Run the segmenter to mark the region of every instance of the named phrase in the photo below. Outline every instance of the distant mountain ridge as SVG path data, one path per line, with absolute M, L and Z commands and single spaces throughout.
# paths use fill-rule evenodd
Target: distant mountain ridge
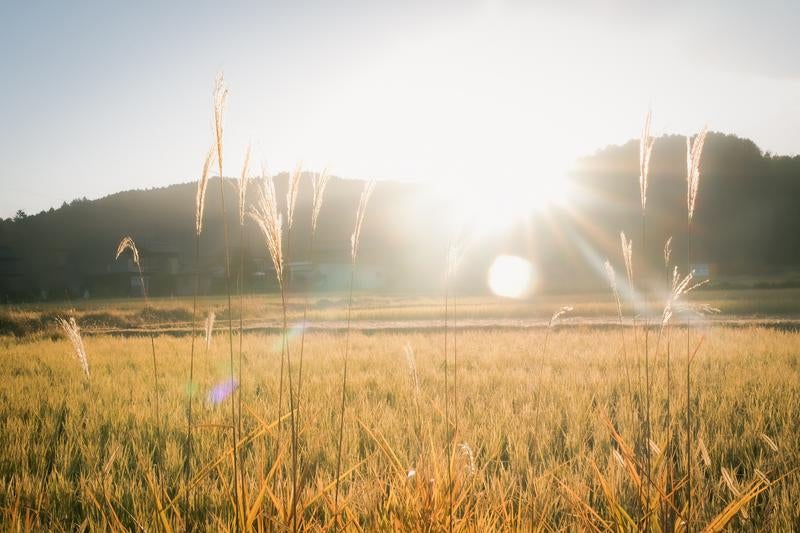
M 169 255 L 171 277 L 187 276 L 193 271 L 195 182 L 154 189 L 124 191 L 93 201 L 82 200 L 39 214 L 0 221 L 0 299 L 30 299 L 89 290 L 95 294 L 120 295 L 130 287 L 109 280 L 115 269 L 113 254 L 121 236 L 132 235 L 144 254 Z M 712 132 L 706 143 L 695 223 L 695 261 L 708 265 L 717 276 L 756 275 L 798 271 L 800 264 L 800 158 L 763 154 L 752 141 Z M 483 291 L 486 267 L 498 253 L 513 253 L 533 259 L 541 288 L 600 287 L 603 281 L 596 263 L 607 257 L 619 265 L 619 232 L 624 229 L 634 240 L 634 247 L 640 246 L 638 141 L 619 146 L 610 146 L 580 160 L 571 178 L 575 196 L 566 208 L 535 215 L 501 234 L 484 237 L 467 251 L 460 281 L 465 290 Z M 362 263 L 380 268 L 383 287 L 390 290 L 430 289 L 440 285 L 449 230 L 441 225 L 442 214 L 453 200 L 420 183 L 379 182 L 367 213 L 362 240 Z M 674 261 L 685 266 L 685 138 L 674 135 L 656 139 L 648 198 L 648 261 L 636 266 L 654 278 L 663 279 L 663 247 L 666 237 L 673 236 Z M 334 178 L 329 185 L 320 218 L 315 255 L 308 257 L 311 190 L 310 175 L 304 175 L 292 235 L 292 260 L 334 264 L 347 263 L 350 234 L 363 181 Z M 218 270 L 223 247 L 218 177 L 209 184 L 201 249 L 201 268 L 211 275 Z M 251 275 L 268 267 L 262 239 L 250 222 L 245 229 L 247 270 Z M 228 222 L 232 237 L 232 258 L 238 257 L 238 209 L 232 181 L 228 180 Z M 286 174 L 276 177 L 279 200 L 284 200 Z M 164 294 L 175 293 L 177 284 L 168 282 L 157 288 Z M 91 285 L 104 277 L 108 285 Z M 491 175 L 482 186 L 492 187 Z

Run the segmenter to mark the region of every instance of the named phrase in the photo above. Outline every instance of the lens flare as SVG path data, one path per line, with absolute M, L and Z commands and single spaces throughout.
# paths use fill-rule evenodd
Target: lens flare
M 216 385 L 209 391 L 208 398 L 209 403 L 216 406 L 220 404 L 228 398 L 238 387 L 238 381 L 234 379 L 226 379 L 226 380 Z
M 488 276 L 488 284 L 491 291 L 496 295 L 504 297 L 517 299 L 522 298 L 528 294 L 531 288 L 533 273 L 533 269 L 530 262 L 520 257 L 508 255 L 501 255 L 496 258 L 489 269 Z

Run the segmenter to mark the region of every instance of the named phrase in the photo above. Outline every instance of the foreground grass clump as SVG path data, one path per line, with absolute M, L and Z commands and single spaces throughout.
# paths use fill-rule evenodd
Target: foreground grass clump
M 550 332 L 547 353 L 541 351 L 546 331 L 463 332 L 459 334 L 459 422 L 451 459 L 455 527 L 476 530 L 589 527 L 602 530 L 638 520 L 639 492 L 625 454 L 625 441 L 633 442 L 640 422 L 631 420 L 618 331 L 563 327 Z M 150 338 L 85 337 L 92 368 L 92 382 L 83 380 L 66 339 L 23 342 L 1 338 L 0 513 L 8 529 L 73 530 L 83 524 L 93 529 L 182 529 L 187 522 L 182 503 L 188 337 L 157 337 L 163 426 L 160 431 L 153 419 Z M 763 329 L 709 329 L 693 367 L 693 416 L 698 424 L 693 476 L 693 524 L 705 526 L 754 486 L 765 489 L 741 508 L 730 524 L 736 529 L 792 530 L 800 521 L 800 481 L 795 470 L 800 463 L 796 432 L 800 424 L 800 334 Z M 449 517 L 446 452 L 441 437 L 445 423 L 441 334 L 352 333 L 343 445 L 339 513 L 347 529 L 447 529 Z M 288 525 L 292 499 L 288 443 L 276 450 L 274 415 L 280 375 L 281 337 L 252 334 L 244 337 L 242 444 L 238 464 L 244 488 L 239 507 L 249 527 Z M 305 411 L 298 428 L 300 493 L 297 498 L 299 525 L 305 530 L 331 525 L 337 452 L 338 408 L 341 393 L 339 335 L 311 333 L 305 337 Z M 228 397 L 220 387 L 231 373 L 222 333 L 195 360 L 196 402 L 192 523 L 200 530 L 235 528 L 236 508 L 231 498 L 232 462 Z M 654 473 L 668 437 L 662 426 L 665 377 L 663 352 L 652 354 Z M 669 431 L 679 443 L 685 438 L 679 420 Z M 683 410 L 681 396 L 674 396 L 671 409 Z M 408 343 L 413 349 L 413 360 L 403 348 Z M 609 424 L 624 441 L 614 440 Z M 665 513 L 663 500 L 654 512 Z

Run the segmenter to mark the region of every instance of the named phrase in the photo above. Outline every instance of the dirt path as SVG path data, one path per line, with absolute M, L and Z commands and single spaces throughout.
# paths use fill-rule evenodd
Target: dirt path
M 790 331 L 800 331 L 800 317 L 752 317 L 714 316 L 701 319 L 692 318 L 693 327 L 760 327 Z M 373 320 L 351 322 L 352 331 L 372 332 L 433 331 L 442 330 L 445 323 L 441 320 Z M 512 319 L 491 318 L 487 319 L 458 319 L 454 327 L 452 320 L 448 324 L 449 328 L 456 327 L 460 330 L 523 329 L 542 329 L 548 327 L 548 320 L 538 319 Z M 191 324 L 181 323 L 147 330 L 135 328 L 100 328 L 85 330 L 86 334 L 103 335 L 137 335 L 149 331 L 161 334 L 181 336 L 191 333 Z M 557 328 L 579 327 L 598 328 L 602 329 L 619 327 L 619 320 L 615 317 L 578 317 L 563 318 L 558 324 Z M 244 324 L 244 331 L 255 332 L 279 333 L 283 327 L 279 321 L 249 321 Z M 337 332 L 345 330 L 346 322 L 342 320 L 307 322 L 307 331 Z M 660 326 L 660 320 L 655 319 L 650 322 L 650 327 L 656 328 Z M 633 327 L 633 321 L 627 319 L 624 323 L 626 327 Z M 675 320 L 672 325 L 679 327 L 683 321 Z M 301 324 L 296 323 L 291 327 L 299 329 Z M 197 328 L 202 335 L 202 323 Z M 636 325 L 642 327 L 641 319 Z

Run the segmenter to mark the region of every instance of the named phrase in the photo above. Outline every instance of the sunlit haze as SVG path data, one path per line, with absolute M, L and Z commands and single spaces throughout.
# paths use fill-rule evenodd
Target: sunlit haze
M 226 173 L 236 174 L 249 141 L 272 172 L 288 170 L 301 160 L 312 171 L 328 165 L 338 177 L 367 178 L 470 184 L 487 180 L 519 190 L 527 208 L 536 209 L 564 197 L 560 181 L 576 156 L 637 137 L 644 111 L 655 110 L 654 134 L 694 132 L 707 122 L 713 129 L 753 139 L 762 149 L 788 154 L 800 152 L 800 67 L 788 50 L 799 50 L 800 7 L 790 1 L 735 5 L 729 2 L 674 2 L 660 7 L 622 1 L 602 3 L 538 3 L 489 1 L 428 3 L 240 3 L 222 6 L 213 2 L 111 4 L 86 2 L 79 4 L 4 2 L 0 12 L 5 28 L 0 37 L 0 67 L 6 74 L 0 90 L 0 162 L 0 216 L 12 216 L 18 208 L 33 213 L 78 197 L 96 198 L 119 190 L 160 186 L 196 179 L 212 137 L 209 110 L 213 77 L 222 70 L 231 91 L 226 126 Z

